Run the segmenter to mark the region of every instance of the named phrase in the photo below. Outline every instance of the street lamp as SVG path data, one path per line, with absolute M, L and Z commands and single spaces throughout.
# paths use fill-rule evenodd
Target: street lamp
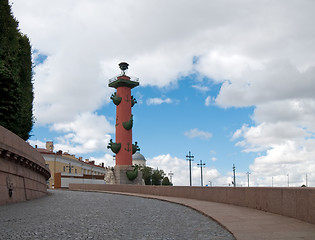
M 248 186 L 249 188 L 249 176 L 250 172 L 245 173 L 247 174 Z
M 288 188 L 289 186 L 289 173 L 287 174 L 288 180 Z
M 235 166 L 233 163 L 233 182 L 232 183 L 235 188 L 236 186 L 236 181 L 235 170 Z
M 200 164 L 197 164 L 197 166 L 200 166 L 201 170 L 201 186 L 203 186 L 203 174 L 202 169 L 204 165 L 205 167 L 205 163 L 202 163 L 202 160 L 200 160 Z
M 171 170 L 168 174 L 170 178 L 170 182 L 172 183 L 172 177 L 174 174 Z
M 186 158 L 189 162 L 189 166 L 190 180 L 190 186 L 192 186 L 192 181 L 191 166 L 191 162 L 195 160 L 193 160 L 194 156 L 192 155 L 191 154 L 190 150 L 188 155 L 186 155 Z

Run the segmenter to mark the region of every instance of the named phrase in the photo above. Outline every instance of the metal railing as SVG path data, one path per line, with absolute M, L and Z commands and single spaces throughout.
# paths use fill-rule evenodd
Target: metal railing
M 118 75 L 114 77 L 109 79 L 109 83 L 111 83 L 117 80 L 118 78 L 119 77 L 124 75 Z M 138 77 L 128 76 L 130 77 L 130 81 L 132 81 L 139 82 L 139 78 Z

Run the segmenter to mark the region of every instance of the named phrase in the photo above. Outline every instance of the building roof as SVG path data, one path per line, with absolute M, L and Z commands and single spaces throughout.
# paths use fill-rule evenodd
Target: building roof
M 95 165 L 95 161 L 82 161 L 82 158 L 78 158 L 73 155 L 70 154 L 65 152 L 64 153 L 60 150 L 57 152 L 52 151 L 42 148 L 34 148 L 40 153 L 46 155 L 59 155 L 59 156 L 64 158 L 69 159 L 80 162 L 84 164 L 91 165 L 94 167 L 103 168 L 101 169 L 105 168 L 99 165 Z
M 54 156 L 55 152 L 42 148 L 35 148 L 36 150 L 42 154 L 53 154 Z
M 132 155 L 132 160 L 141 160 L 146 161 L 145 157 L 141 154 L 141 153 L 137 152 L 136 153 Z

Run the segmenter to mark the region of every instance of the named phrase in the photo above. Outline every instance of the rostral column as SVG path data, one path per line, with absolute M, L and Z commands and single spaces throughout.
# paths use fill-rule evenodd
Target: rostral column
M 132 145 L 132 131 L 133 121 L 132 108 L 136 102 L 135 98 L 131 94 L 131 89 L 138 86 L 140 82 L 130 80 L 130 77 L 125 74 L 125 72 L 128 68 L 129 64 L 124 62 L 120 62 L 119 66 L 122 72 L 121 75 L 110 80 L 108 86 L 116 89 L 117 90 L 111 97 L 112 101 L 116 106 L 116 123 L 115 127 L 116 133 L 116 143 L 111 140 L 108 146 L 116 155 L 116 166 L 125 167 L 132 165 L 132 156 L 136 151 L 140 150 L 136 142 Z

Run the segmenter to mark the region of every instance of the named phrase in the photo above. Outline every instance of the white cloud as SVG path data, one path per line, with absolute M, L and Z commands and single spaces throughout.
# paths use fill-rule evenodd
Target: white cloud
M 191 86 L 201 92 L 206 92 L 210 90 L 211 89 L 207 86 L 197 85 L 193 85 Z
M 214 99 L 210 96 L 208 96 L 205 100 L 205 106 L 210 106 L 212 104 L 213 100 Z
M 247 56 L 230 53 L 226 52 L 222 49 L 220 52 L 211 50 L 213 51 L 206 52 L 204 56 L 200 60 L 196 66 L 196 70 L 201 73 L 217 81 L 223 81 L 229 79 L 233 79 L 241 77 L 246 70 L 257 69 L 261 68 L 261 64 L 253 58 Z
M 177 81 L 179 77 L 195 72 L 220 82 L 226 80 L 217 99 L 217 103 L 223 106 L 235 106 L 251 105 L 262 100 L 269 99 L 265 89 L 270 90 L 280 96 L 283 87 L 298 91 L 307 89 L 311 94 L 315 87 L 307 88 L 305 84 L 296 85 L 298 75 L 296 68 L 306 73 L 304 78 L 312 79 L 314 72 L 309 70 L 315 63 L 312 53 L 315 47 L 313 29 L 307 27 L 314 20 L 313 13 L 314 5 L 311 1 L 300 4 L 280 0 L 271 4 L 242 1 L 232 2 L 228 1 L 198 1 L 193 3 L 189 1 L 181 1 L 181 7 L 175 2 L 151 1 L 134 1 L 96 2 L 84 0 L 70 0 L 65 3 L 61 1 L 35 0 L 24 1 L 20 0 L 12 0 L 14 14 L 19 20 L 21 30 L 30 37 L 33 47 L 49 56 L 44 63 L 35 67 L 35 114 L 39 122 L 46 123 L 71 120 L 78 112 L 94 111 L 108 101 L 111 91 L 107 86 L 107 80 L 119 73 L 117 65 L 122 60 L 130 62 L 130 75 L 140 77 L 141 85 L 167 86 Z M 270 63 L 281 58 L 293 66 L 281 66 Z M 254 86 L 243 90 L 248 82 Z M 197 56 L 199 60 L 193 63 L 193 59 Z M 259 83 L 265 83 L 261 89 Z
M 292 141 L 289 141 L 281 145 L 280 144 L 275 146 L 271 149 L 267 151 L 266 155 L 256 158 L 254 162 L 250 167 L 251 171 L 256 175 L 256 185 L 264 185 L 268 184 L 270 187 L 272 178 L 274 179 L 274 186 L 287 186 L 287 174 L 289 174 L 289 178 L 290 186 L 300 186 L 306 183 L 306 173 L 309 178 L 309 185 L 315 185 L 315 177 L 313 173 L 315 166 L 313 159 L 315 152 L 313 147 L 315 143 L 314 138 L 309 140 L 297 143 Z
M 314 1 L 287 1 L 283 0 L 270 2 L 260 1 L 182 1 L 179 9 L 177 1 L 106 1 L 71 0 L 67 1 L 31 0 L 11 0 L 15 17 L 19 20 L 21 31 L 30 37 L 32 46 L 48 56 L 45 62 L 35 67 L 34 86 L 35 95 L 34 112 L 39 124 L 55 124 L 53 129 L 62 130 L 64 134 L 59 141 L 74 147 L 77 152 L 100 148 L 98 141 L 94 142 L 92 137 L 73 125 L 79 124 L 78 115 L 83 112 L 93 112 L 109 101 L 109 97 L 113 90 L 107 87 L 108 79 L 120 73 L 117 64 L 122 60 L 130 63 L 129 75 L 139 77 L 141 85 L 163 87 L 176 84 L 179 78 L 193 73 L 223 84 L 216 99 L 206 98 L 205 105 L 209 106 L 213 101 L 220 107 L 241 107 L 254 106 L 253 126 L 244 126 L 234 133 L 234 139 L 239 140 L 236 144 L 246 151 L 268 151 L 254 161 L 252 177 L 254 180 L 260 163 L 272 159 L 278 163 L 283 163 L 279 154 L 286 148 L 297 161 L 300 157 L 306 162 L 285 163 L 289 170 L 300 169 L 309 162 L 308 157 L 315 154 L 309 146 L 315 134 L 315 62 L 314 58 L 315 46 L 315 31 L 313 27 L 315 5 Z M 148 100 L 148 104 L 172 103 L 172 99 L 157 98 Z M 191 133 L 208 138 L 212 135 L 204 135 L 197 129 Z M 83 130 L 88 121 L 83 121 L 80 126 Z M 90 138 L 85 144 L 82 140 L 82 136 Z M 111 131 L 103 131 L 104 136 Z M 306 152 L 302 155 L 301 148 Z
M 212 137 L 212 134 L 209 132 L 202 131 L 197 129 L 198 128 L 196 128 L 189 130 L 184 133 L 185 135 L 186 136 L 190 138 L 195 138 L 208 139 Z
M 278 144 L 282 144 L 288 141 L 296 141 L 304 138 L 305 134 L 304 130 L 295 126 L 292 124 L 284 122 L 277 123 L 263 123 L 255 127 L 248 127 L 245 125 L 240 129 L 235 132 L 232 138 L 234 140 L 238 138 L 243 137 L 244 141 L 240 141 L 240 145 L 245 147 L 245 151 L 249 152 L 252 151 L 259 151 L 266 150 Z
M 314 137 L 303 129 L 297 127 L 293 124 L 282 122 L 271 124 L 263 123 L 255 127 L 249 127 L 245 125 L 234 133 L 233 140 L 240 139 L 236 144 L 244 149 L 245 152 L 263 152 L 260 156 L 256 157 L 253 164 L 250 164 L 252 183 L 257 186 L 271 186 L 271 179 L 274 178 L 274 186 L 287 186 L 286 175 L 291 174 L 291 186 L 300 186 L 305 183 L 305 175 L 309 173 L 309 178 L 311 183 L 315 184 L 315 174 L 313 177 L 312 172 L 315 167 L 313 159 L 315 155 L 314 146 L 315 142 Z
M 72 56 L 65 52 L 63 53 L 49 56 L 45 62 L 35 68 L 35 75 L 34 90 L 35 92 L 34 113 L 37 119 L 41 123 L 47 123 L 68 121 L 74 118 L 78 113 L 82 112 L 93 111 L 97 109 L 103 104 L 109 101 L 109 97 L 112 90 L 107 87 L 107 81 L 99 76 L 100 67 L 98 63 L 88 58 L 83 59 Z M 64 61 L 68 61 L 63 66 L 59 63 Z M 87 68 L 84 72 L 80 71 L 83 68 Z
M 113 158 L 113 154 L 106 153 L 103 157 L 99 158 L 91 157 L 90 159 L 91 161 L 95 161 L 96 166 L 97 165 L 101 165 L 103 162 L 105 167 L 113 167 L 115 164 L 115 162 Z
M 264 68 L 259 70 L 249 71 L 240 78 L 239 78 L 224 82 L 221 88 L 220 94 L 216 97 L 216 103 L 222 106 L 237 106 L 235 107 L 251 106 L 255 105 L 259 107 L 260 104 L 272 103 L 274 101 L 279 101 L 289 99 L 314 99 L 313 93 L 315 90 L 315 85 L 312 83 L 315 75 L 315 67 L 312 67 L 301 73 L 297 68 L 297 67 L 284 60 L 270 62 L 264 66 Z
M 46 142 L 43 142 L 39 140 L 27 140 L 28 143 L 34 147 L 38 146 L 36 147 L 40 148 L 46 148 Z
M 111 125 L 104 116 L 100 116 L 96 114 L 84 113 L 79 115 L 75 118 L 73 122 L 56 123 L 51 126 L 51 130 L 64 134 L 58 137 L 57 137 L 54 145 L 56 150 L 62 150 L 70 153 L 77 154 L 82 154 L 89 153 L 97 151 L 106 151 L 107 145 L 111 137 L 109 134 L 114 132 L 114 126 Z
M 257 123 L 265 122 L 274 123 L 281 122 L 285 122 L 293 124 L 296 126 L 306 129 L 313 132 L 315 131 L 315 99 L 307 98 L 303 99 L 301 98 L 295 99 L 297 98 L 288 99 L 284 100 L 274 101 L 271 103 L 267 103 L 258 105 L 254 112 L 253 118 Z
M 169 104 L 173 102 L 173 100 L 169 98 L 161 99 L 163 98 L 149 98 L 149 100 L 148 98 L 146 102 L 148 106 L 149 105 L 159 105 L 164 103 L 168 103 Z
M 176 157 L 172 157 L 169 153 L 165 155 L 160 155 L 155 157 L 151 159 L 147 159 L 147 166 L 153 167 L 154 169 L 158 168 L 163 170 L 167 175 L 171 171 L 174 173 L 173 178 L 173 184 L 177 186 L 187 186 L 190 184 L 189 175 L 189 169 L 188 162 L 182 159 Z M 203 182 L 204 180 L 203 186 L 208 185 L 210 180 L 213 186 L 227 186 L 230 182 L 230 178 L 225 177 L 220 174 L 217 169 L 213 168 L 206 167 L 203 168 Z M 200 168 L 197 167 L 196 163 L 192 162 L 192 185 L 196 186 L 200 186 L 201 183 Z

